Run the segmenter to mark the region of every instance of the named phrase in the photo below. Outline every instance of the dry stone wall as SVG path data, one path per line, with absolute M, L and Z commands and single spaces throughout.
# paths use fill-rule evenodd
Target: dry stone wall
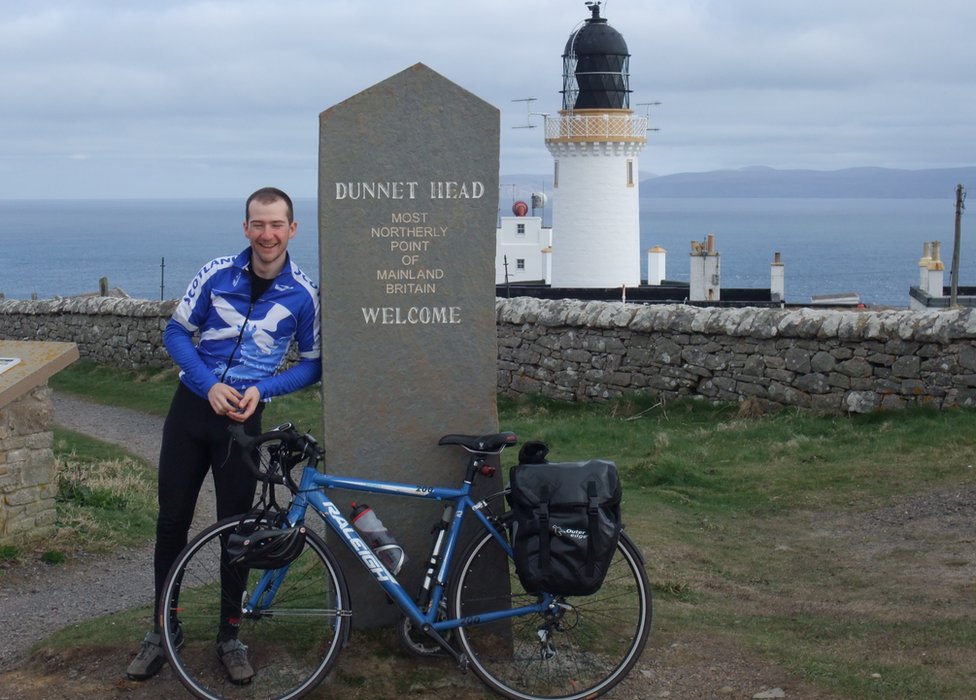
M 540 394 L 568 401 L 601 401 L 639 391 L 668 397 L 696 396 L 713 401 L 755 400 L 768 407 L 793 406 L 836 412 L 863 412 L 921 404 L 944 408 L 976 405 L 976 310 L 850 310 L 730 308 L 522 299 L 496 299 L 498 342 L 497 390 L 504 395 Z M 160 337 L 176 303 L 98 297 L 36 301 L 0 300 L 0 338 L 77 342 L 82 358 L 119 367 L 168 367 L 171 363 Z
M 696 396 L 715 401 L 740 401 L 752 398 L 766 407 L 796 406 L 834 412 L 863 412 L 922 404 L 943 408 L 976 405 L 976 314 L 970 309 L 939 311 L 848 311 L 844 310 L 729 308 L 542 300 L 522 298 L 496 300 L 499 347 L 498 390 L 505 395 L 540 394 L 569 401 L 600 401 L 634 392 L 650 392 L 665 397 Z
M 55 463 L 53 449 L 53 422 L 50 388 L 45 384 L 34 389 L 0 409 L 0 544 L 18 543 L 28 539 L 40 538 L 53 531 L 56 520 L 56 500 Z
M 0 338 L 18 340 L 42 340 L 76 342 L 82 358 L 102 364 L 126 368 L 149 367 L 169 367 L 172 363 L 162 343 L 162 332 L 177 302 L 173 300 L 160 302 L 122 298 L 100 297 L 79 297 L 32 301 L 0 300 Z

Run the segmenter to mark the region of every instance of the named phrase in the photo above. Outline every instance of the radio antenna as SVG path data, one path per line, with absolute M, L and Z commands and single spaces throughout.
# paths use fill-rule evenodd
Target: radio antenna
M 650 102 L 638 103 L 634 106 L 640 107 L 641 106 L 645 107 L 645 116 L 650 122 L 650 107 L 657 106 L 661 104 L 661 102 L 657 101 Z M 656 127 L 647 127 L 646 131 L 660 131 L 660 128 Z
M 520 98 L 511 100 L 514 102 L 524 102 L 526 106 L 526 123 L 523 125 L 517 125 L 512 128 L 518 129 L 528 129 L 535 128 L 530 119 L 533 113 L 531 111 L 531 103 L 538 99 L 530 96 L 529 98 Z

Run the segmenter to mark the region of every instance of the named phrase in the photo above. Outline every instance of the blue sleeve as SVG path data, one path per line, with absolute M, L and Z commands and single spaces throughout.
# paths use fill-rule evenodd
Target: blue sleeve
M 259 381 L 255 385 L 260 393 L 261 398 L 265 399 L 293 392 L 310 385 L 320 380 L 322 372 L 320 358 L 312 359 L 301 358 L 298 363 L 278 374 Z
M 322 358 L 319 322 L 319 301 L 317 289 L 312 289 L 298 315 L 298 326 L 295 331 L 295 341 L 298 346 L 298 362 L 279 374 L 261 380 L 256 385 L 263 399 L 290 393 L 309 386 L 322 379 Z
M 320 341 L 319 303 L 316 289 L 312 289 L 299 315 L 295 338 L 299 355 L 299 362 L 276 375 L 262 380 L 256 384 L 262 399 L 293 392 L 320 381 L 322 375 Z
M 171 357 L 184 373 L 182 379 L 188 386 L 201 396 L 206 397 L 210 389 L 218 380 L 201 359 L 193 342 L 192 333 L 175 320 L 171 319 L 164 330 L 163 337 L 164 344 Z
M 208 311 L 210 302 L 210 275 L 205 270 L 215 269 L 212 262 L 199 271 L 191 282 L 163 332 L 163 343 L 172 358 L 182 371 L 181 380 L 200 396 L 206 397 L 210 389 L 218 380 L 202 360 L 193 341 L 193 336 L 199 328 Z

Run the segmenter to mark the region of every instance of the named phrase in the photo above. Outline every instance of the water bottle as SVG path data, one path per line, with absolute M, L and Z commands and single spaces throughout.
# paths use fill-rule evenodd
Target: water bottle
M 407 558 L 403 549 L 390 534 L 371 508 L 366 504 L 359 504 L 353 503 L 350 518 L 351 523 L 375 553 L 389 571 L 395 575 L 399 572 Z

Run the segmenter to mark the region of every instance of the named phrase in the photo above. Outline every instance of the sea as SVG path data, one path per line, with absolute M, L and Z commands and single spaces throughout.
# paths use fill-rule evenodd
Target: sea
M 940 241 L 947 286 L 954 244 L 955 208 L 954 199 L 678 198 L 643 198 L 640 203 L 641 249 L 660 246 L 667 251 L 666 278 L 688 282 L 691 244 L 713 234 L 720 257 L 722 288 L 770 288 L 770 265 L 778 251 L 785 268 L 785 291 L 787 303 L 808 304 L 814 295 L 855 293 L 865 305 L 908 308 L 910 286 L 917 284 L 924 241 Z M 248 245 L 242 231 L 243 201 L 236 199 L 98 199 L 94 200 L 0 200 L 0 293 L 11 299 L 41 299 L 96 292 L 101 278 L 135 298 L 155 300 L 179 297 L 196 271 L 209 259 L 239 252 Z M 295 199 L 298 232 L 289 249 L 294 259 L 315 280 L 319 273 L 316 199 Z M 960 253 L 960 286 L 976 286 L 976 241 L 966 237 L 966 218 L 963 214 Z M 646 274 L 646 259 L 641 260 L 642 271 Z M 558 231 L 554 231 L 554 245 L 558 245 Z

